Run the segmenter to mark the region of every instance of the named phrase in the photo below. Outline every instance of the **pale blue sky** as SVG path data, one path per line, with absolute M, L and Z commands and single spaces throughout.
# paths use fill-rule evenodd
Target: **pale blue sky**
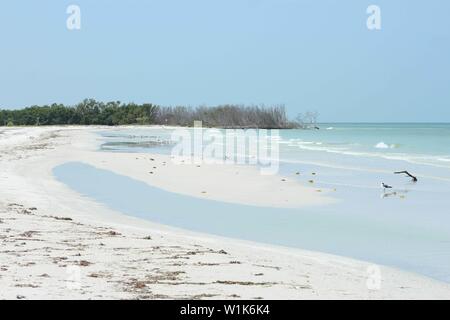
M 322 121 L 450 121 L 450 0 L 419 1 L 415 0 L 333 0 L 131 0 L 126 1 L 88 0 L 69 1 L 57 0 L 2 0 L 0 6 L 0 109 L 58 102 L 73 104 L 88 96 L 105 101 L 114 100 L 155 103 L 165 105 L 188 105 L 234 103 L 285 103 L 291 117 L 304 110 L 318 110 Z M 382 15 L 382 31 L 369 31 L 366 27 L 366 7 L 371 4 L 380 5 Z M 66 8 L 71 3 L 81 7 L 82 23 L 80 32 L 66 29 Z

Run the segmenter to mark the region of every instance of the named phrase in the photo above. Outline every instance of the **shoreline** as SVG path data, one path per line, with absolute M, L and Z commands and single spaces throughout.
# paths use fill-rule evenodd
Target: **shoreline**
M 368 279 L 367 268 L 373 264 L 327 254 L 261 244 L 197 233 L 160 225 L 115 212 L 98 203 L 79 195 L 52 177 L 51 169 L 58 164 L 83 159 L 102 168 L 142 180 L 135 166 L 124 167 L 135 154 L 126 155 L 114 154 L 114 160 L 107 159 L 108 153 L 94 152 L 91 132 L 106 127 L 76 127 L 18 128 L 26 134 L 6 143 L 0 134 L 0 146 L 3 150 L 0 162 L 4 169 L 0 178 L 0 236 L 5 245 L 1 256 L 0 267 L 8 269 L 0 271 L 1 298 L 70 298 L 169 299 L 173 298 L 300 299 L 450 299 L 450 285 L 407 272 L 381 266 L 381 290 L 368 290 L 366 283 Z M 183 193 L 181 189 L 166 183 L 187 170 L 181 166 L 168 166 L 162 177 L 150 182 L 169 191 Z M 208 196 L 221 201 L 255 204 L 257 199 L 239 198 L 239 193 L 227 193 L 210 183 Z M 67 267 L 78 267 L 81 274 L 80 287 L 67 291 L 68 280 Z M 294 189 L 296 194 L 308 192 L 308 188 L 288 182 L 283 188 Z M 282 206 L 276 193 L 273 198 L 264 197 L 264 205 Z M 255 171 L 240 168 L 240 172 L 245 172 L 245 182 L 255 175 Z M 276 175 L 258 193 L 281 180 Z M 321 196 L 308 204 L 320 204 L 325 196 Z M 296 206 L 304 204 L 305 197 L 297 202 L 288 204 Z M 258 185 L 262 179 L 259 175 L 253 185 Z M 193 176 L 188 174 L 185 181 L 192 181 Z M 79 247 L 69 246 L 72 239 Z M 29 246 L 41 254 L 34 253 Z M 195 188 L 191 193 L 199 193 Z

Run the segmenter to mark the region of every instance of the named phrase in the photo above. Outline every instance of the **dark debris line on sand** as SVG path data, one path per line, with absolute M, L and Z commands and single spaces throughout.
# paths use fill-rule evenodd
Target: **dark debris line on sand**
M 93 226 L 74 221 L 72 218 L 41 213 L 36 207 L 28 207 L 15 203 L 11 203 L 0 210 L 2 225 L 7 224 L 7 228 L 11 230 L 5 237 L 0 237 L 0 241 L 17 242 L 21 249 L 0 253 L 16 256 L 12 259 L 9 269 L 1 265 L 0 274 L 7 271 L 10 276 L 28 280 L 13 284 L 16 289 L 26 289 L 32 292 L 46 291 L 53 285 L 46 285 L 49 281 L 53 283 L 58 279 L 58 287 L 52 290 L 67 292 L 65 267 L 74 266 L 81 267 L 83 276 L 82 289 L 75 292 L 75 297 L 86 298 L 98 297 L 97 288 L 99 281 L 114 287 L 115 298 L 148 299 L 199 299 L 224 296 L 210 286 L 225 285 L 260 286 L 283 285 L 272 281 L 244 281 L 229 279 L 222 279 L 209 282 L 195 280 L 184 267 L 197 268 L 238 267 L 243 263 L 229 258 L 230 254 L 223 249 L 215 250 L 196 245 L 171 246 L 163 245 L 153 245 L 154 236 L 140 236 L 129 242 L 131 246 L 123 247 L 124 234 L 107 227 Z M 36 230 L 20 230 L 20 226 L 9 222 L 16 215 L 20 215 L 23 222 L 26 218 L 36 226 Z M 170 296 L 159 292 L 156 286 L 170 286 L 188 288 L 191 293 L 181 293 L 177 290 Z M 215 262 L 206 263 L 202 261 L 206 255 L 223 256 Z M 266 266 L 257 266 L 250 274 L 261 279 L 265 275 L 257 270 Z M 44 265 L 55 266 L 40 272 L 33 272 L 33 269 Z M 32 298 L 21 291 L 17 293 L 16 299 Z M 37 255 L 36 261 L 23 263 L 22 260 Z M 61 233 L 61 238 L 53 238 L 54 232 Z M 228 298 L 238 298 L 239 294 L 230 294 Z M 31 245 L 37 240 L 43 245 Z M 52 222 L 44 223 L 45 219 Z M 94 253 L 91 248 L 98 250 Z M 56 294 L 48 291 L 49 295 Z M 66 230 L 61 232 L 54 230 Z M 152 265 L 152 261 L 158 261 Z

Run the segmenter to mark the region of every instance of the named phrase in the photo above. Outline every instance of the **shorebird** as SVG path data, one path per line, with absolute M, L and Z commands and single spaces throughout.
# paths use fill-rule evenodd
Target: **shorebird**
M 407 171 L 406 170 L 404 171 L 394 172 L 394 174 L 405 174 L 410 177 L 411 177 L 411 178 L 413 182 L 417 182 L 418 181 L 417 177 L 414 176 Z
M 392 189 L 393 187 L 384 183 L 381 183 L 381 184 L 385 191 L 385 189 Z

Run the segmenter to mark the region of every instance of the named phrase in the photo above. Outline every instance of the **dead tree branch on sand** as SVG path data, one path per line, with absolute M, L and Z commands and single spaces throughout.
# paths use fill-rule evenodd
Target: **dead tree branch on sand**
M 418 181 L 417 177 L 414 176 L 407 171 L 405 170 L 406 171 L 402 171 L 394 172 L 394 174 L 405 174 L 410 177 L 411 177 L 413 182 L 417 182 Z

